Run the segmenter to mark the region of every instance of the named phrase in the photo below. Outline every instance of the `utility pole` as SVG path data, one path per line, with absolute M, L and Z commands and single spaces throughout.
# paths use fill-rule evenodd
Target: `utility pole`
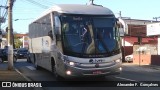
M 121 11 L 119 11 L 119 18 L 122 18 Z
M 1 24 L 2 23 L 1 20 L 2 19 L 1 14 L 1 6 L 0 8 L 0 49 L 1 47 L 2 37 Z
M 89 0 L 89 4 L 92 5 L 94 5 L 94 0 Z
M 13 70 L 14 66 L 13 68 L 13 36 L 12 38 L 13 34 L 12 21 L 12 9 L 14 0 L 8 0 L 8 70 Z
M 157 22 L 160 17 L 153 17 L 153 20 L 154 18 Z

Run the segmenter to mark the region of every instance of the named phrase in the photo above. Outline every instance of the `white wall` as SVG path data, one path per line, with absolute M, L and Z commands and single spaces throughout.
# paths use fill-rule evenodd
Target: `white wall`
M 2 38 L 1 47 L 0 48 L 3 48 L 8 45 L 7 39 L 6 38 Z
M 122 39 L 122 46 L 128 46 L 133 46 L 133 44 L 126 41 L 125 40 L 125 45 L 124 44 L 124 39 Z

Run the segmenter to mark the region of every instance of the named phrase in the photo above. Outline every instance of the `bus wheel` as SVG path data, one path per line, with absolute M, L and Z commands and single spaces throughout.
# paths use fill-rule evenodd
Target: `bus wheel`
M 14 58 L 13 56 L 14 64 L 17 60 L 18 59 L 14 56 Z
M 52 72 L 54 75 L 57 81 L 58 80 L 62 80 L 62 77 L 59 75 L 58 75 L 55 63 L 54 59 L 52 57 L 51 62 L 52 66 L 51 64 L 52 68 Z
M 29 56 L 27 58 L 27 62 L 30 63 L 31 63 L 31 60 Z
M 3 63 L 3 59 L 1 57 L 0 59 L 0 63 Z

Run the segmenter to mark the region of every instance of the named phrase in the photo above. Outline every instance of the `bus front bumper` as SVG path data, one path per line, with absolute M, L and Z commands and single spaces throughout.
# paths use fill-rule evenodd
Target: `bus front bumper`
M 120 74 L 122 70 L 121 63 L 117 63 L 117 64 L 107 67 L 99 68 L 82 68 L 74 67 L 67 65 L 65 65 L 65 70 L 64 68 L 65 71 L 63 75 L 61 75 L 65 78 L 69 78 L 82 77 L 99 76 L 100 76 L 115 75 Z

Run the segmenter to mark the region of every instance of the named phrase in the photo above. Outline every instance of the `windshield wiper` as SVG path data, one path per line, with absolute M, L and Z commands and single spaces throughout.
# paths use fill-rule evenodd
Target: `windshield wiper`
M 83 36 L 87 33 L 87 29 L 84 27 L 83 29 L 85 30 L 81 36 L 82 36 L 83 39 L 85 37 Z
M 89 41 L 90 37 L 89 39 L 89 35 L 90 31 L 88 31 L 88 28 L 84 27 L 83 29 L 84 31 L 82 35 L 81 34 L 82 39 L 81 39 L 83 43 L 82 48 L 81 54 L 82 52 L 82 54 L 87 52 L 84 51 L 86 50 L 86 46 Z

